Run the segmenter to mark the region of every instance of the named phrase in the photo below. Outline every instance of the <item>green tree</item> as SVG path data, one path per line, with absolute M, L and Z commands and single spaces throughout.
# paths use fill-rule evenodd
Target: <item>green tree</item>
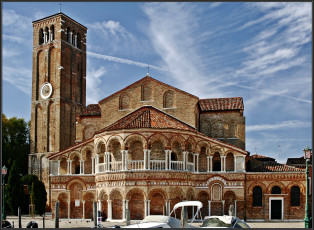
M 23 184 L 28 186 L 29 195 L 27 195 L 27 198 L 28 204 L 32 204 L 31 203 L 35 205 L 35 213 L 41 215 L 45 212 L 45 210 L 47 199 L 47 195 L 44 184 L 38 179 L 38 176 L 34 175 L 27 175 L 23 176 L 22 181 Z
M 35 213 L 40 215 L 44 214 L 46 206 L 47 198 L 47 194 L 46 192 L 44 183 L 38 180 L 36 180 L 32 183 L 31 196 L 31 200 L 35 206 Z
M 22 207 L 24 199 L 24 191 L 23 186 L 21 182 L 21 178 L 17 165 L 15 161 L 14 160 L 12 166 L 10 169 L 8 181 L 6 188 L 5 194 L 6 196 L 6 201 L 12 213 L 12 214 L 17 215 L 18 213 L 18 207 Z
M 16 162 L 16 166 L 18 169 L 20 174 L 25 175 L 28 171 L 28 155 L 30 151 L 29 138 L 29 124 L 26 123 L 23 118 L 19 118 L 13 117 L 9 119 L 2 113 L 2 161 L 3 161 L 2 165 L 6 165 L 9 169 L 12 167 L 14 159 Z

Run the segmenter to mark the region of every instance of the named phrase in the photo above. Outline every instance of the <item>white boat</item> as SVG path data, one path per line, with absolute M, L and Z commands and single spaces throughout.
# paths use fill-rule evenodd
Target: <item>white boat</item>
M 179 208 L 190 207 L 197 207 L 197 210 L 194 216 L 191 221 L 191 222 L 186 224 L 185 227 L 190 228 L 196 228 L 195 226 L 191 225 L 190 225 L 195 219 L 195 218 L 200 211 L 200 210 L 203 206 L 201 202 L 199 201 L 184 201 L 176 204 L 173 209 L 169 215 L 170 216 L 161 215 L 149 215 L 145 217 L 142 221 L 137 224 L 134 224 L 122 227 L 123 228 L 181 228 L 181 220 L 175 218 L 177 217 L 171 217 L 171 216 L 174 212 L 175 215 L 175 210 Z

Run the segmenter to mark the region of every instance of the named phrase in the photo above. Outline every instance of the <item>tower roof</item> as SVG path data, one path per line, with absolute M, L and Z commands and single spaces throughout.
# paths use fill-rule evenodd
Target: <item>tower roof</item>
M 50 16 L 45 17 L 41 19 L 36 20 L 32 22 L 33 24 L 36 23 L 49 19 L 55 17 L 59 16 L 63 16 L 67 18 L 71 21 L 85 28 L 86 29 L 88 28 L 79 23 L 75 20 L 71 18 L 65 14 L 61 12 L 58 13 L 54 14 Z

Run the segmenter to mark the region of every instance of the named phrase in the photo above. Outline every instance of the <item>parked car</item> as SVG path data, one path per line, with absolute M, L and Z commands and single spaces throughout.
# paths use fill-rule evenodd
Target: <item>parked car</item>
M 237 217 L 224 215 L 225 216 L 206 216 L 204 219 L 203 224 L 199 227 L 204 228 L 250 228 L 250 226 L 245 222 Z
M 183 201 L 185 202 L 180 202 L 175 205 L 169 216 L 161 215 L 149 215 L 145 217 L 142 221 L 137 224 L 134 224 L 122 227 L 123 228 L 181 228 L 181 220 L 177 219 L 175 215 L 175 218 L 170 216 L 174 213 L 175 214 L 175 210 L 179 208 L 183 208 L 188 206 L 192 206 L 197 207 L 197 210 L 193 218 L 190 223 L 186 223 L 184 227 L 191 228 L 196 228 L 195 226 L 189 225 L 192 223 L 199 212 L 203 205 L 200 201 Z M 120 226 L 115 226 L 115 228 L 120 228 Z

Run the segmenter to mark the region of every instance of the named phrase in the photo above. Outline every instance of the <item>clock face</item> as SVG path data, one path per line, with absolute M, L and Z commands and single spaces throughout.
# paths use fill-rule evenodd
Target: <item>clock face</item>
M 48 82 L 44 83 L 41 87 L 40 92 L 41 97 L 44 99 L 48 99 L 52 94 L 52 85 L 49 83 Z

